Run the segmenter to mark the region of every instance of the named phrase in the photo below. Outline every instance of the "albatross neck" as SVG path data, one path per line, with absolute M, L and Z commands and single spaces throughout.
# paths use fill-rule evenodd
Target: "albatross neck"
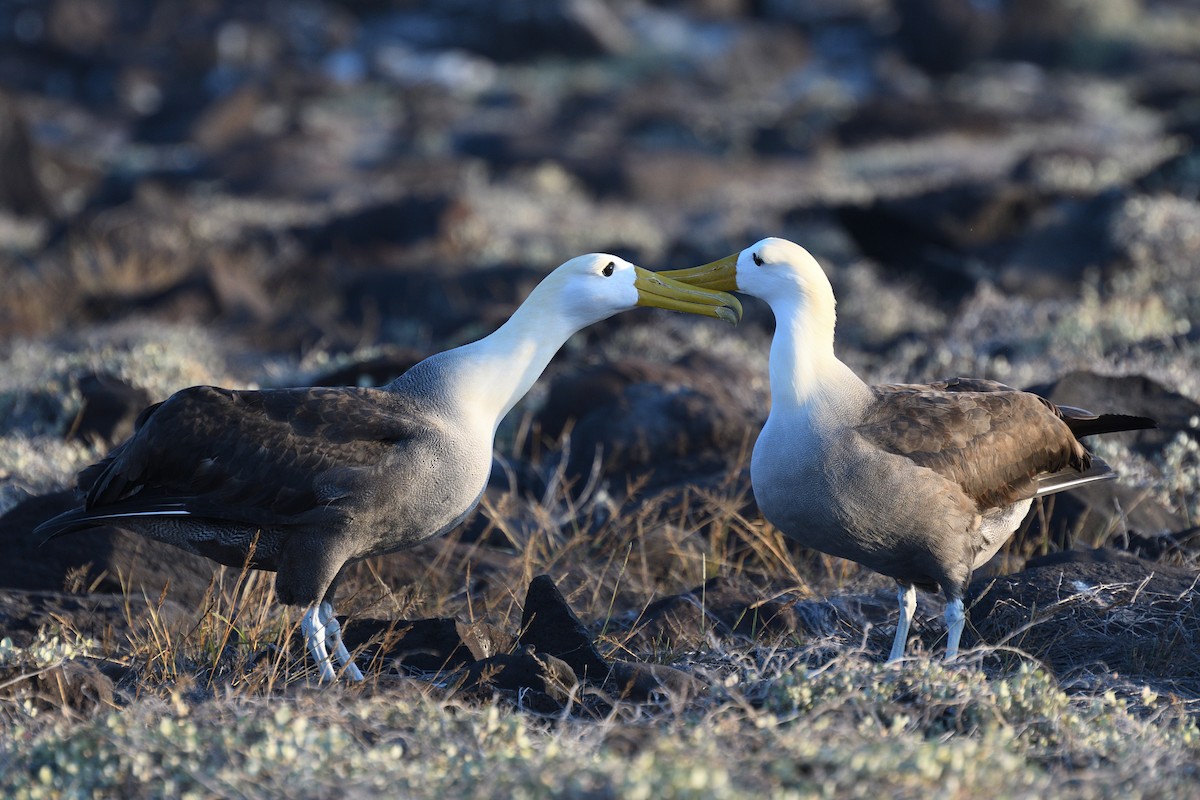
M 772 340 L 769 363 L 772 413 L 799 410 L 816 413 L 851 409 L 865 405 L 870 399 L 870 389 L 852 370 L 837 358 L 834 352 L 834 333 L 836 317 L 833 310 L 806 308 L 802 302 L 789 300 L 770 304 L 776 319 L 776 329 Z
M 504 324 L 493 333 L 479 340 L 436 355 L 410 370 L 420 382 L 433 381 L 438 392 L 453 414 L 471 422 L 473 428 L 493 434 L 502 419 L 529 390 L 567 339 L 579 329 L 560 312 L 556 313 L 555 303 L 535 291 Z

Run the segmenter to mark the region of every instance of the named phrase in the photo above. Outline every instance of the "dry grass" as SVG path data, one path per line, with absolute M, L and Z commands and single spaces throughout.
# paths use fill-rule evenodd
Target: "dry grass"
M 365 684 L 321 687 L 296 637 L 298 615 L 274 603 L 272 576 L 251 571 L 220 570 L 195 620 L 180 626 L 161 612 L 165 597 L 138 604 L 136 587 L 126 588 L 128 635 L 103 642 L 83 640 L 66 620 L 27 647 L 0 646 L 0 793 L 13 797 L 122 796 L 369 797 L 381 792 L 407 797 L 600 797 L 899 796 L 973 796 L 982 784 L 998 796 L 1181 795 L 1195 785 L 1200 742 L 1193 706 L 1124 682 L 1064 685 L 1027 657 L 978 658 L 951 669 L 920 655 L 895 668 L 880 665 L 878 652 L 783 639 L 773 643 L 711 637 L 712 646 L 698 651 L 667 646 L 638 651 L 630 643 L 631 622 L 650 602 L 719 574 L 753 582 L 765 593 L 788 587 L 799 596 L 822 596 L 865 580 L 853 566 L 793 552 L 775 530 L 741 514 L 747 488 L 737 481 L 676 497 L 641 498 L 635 485 L 624 503 L 598 488 L 575 494 L 551 476 L 545 497 L 489 496 L 482 509 L 490 521 L 480 542 L 463 542 L 459 533 L 426 547 L 422 575 L 407 586 L 389 586 L 390 563 L 378 559 L 354 570 L 342 590 L 343 606 L 400 616 L 454 616 L 516 629 L 528 579 L 548 571 L 609 653 L 673 664 L 711 679 L 708 692 L 641 705 L 617 702 L 602 713 L 543 715 L 522 707 L 519 696 L 498 695 L 490 700 L 369 664 Z

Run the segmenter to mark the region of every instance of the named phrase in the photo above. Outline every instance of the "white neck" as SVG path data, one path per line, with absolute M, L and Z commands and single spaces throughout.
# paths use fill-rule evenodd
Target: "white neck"
M 479 433 L 486 431 L 493 435 L 501 420 L 529 390 L 561 347 L 579 328 L 539 293 L 539 286 L 500 328 L 482 339 L 436 355 L 417 365 L 398 380 L 428 385 L 454 413 Z
M 834 332 L 836 317 L 832 308 L 811 308 L 805 306 L 801 298 L 773 302 L 771 306 L 776 320 L 776 329 L 772 340 L 769 365 L 772 413 L 803 409 L 810 413 L 845 410 L 862 406 L 871 399 L 869 387 L 835 356 L 834 349 Z

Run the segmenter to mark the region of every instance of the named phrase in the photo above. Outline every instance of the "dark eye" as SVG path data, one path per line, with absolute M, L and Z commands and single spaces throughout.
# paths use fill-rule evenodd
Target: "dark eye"
M 763 260 L 757 252 L 752 254 L 752 258 L 754 262 L 757 266 L 763 266 Z
M 613 274 L 615 267 L 615 262 L 610 262 L 602 269 L 602 274 L 607 277 L 611 276 Z

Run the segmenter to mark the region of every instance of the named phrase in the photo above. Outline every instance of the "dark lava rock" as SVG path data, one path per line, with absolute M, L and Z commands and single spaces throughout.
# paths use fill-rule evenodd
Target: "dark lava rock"
M 441 676 L 462 691 L 517 692 L 522 706 L 549 713 L 557 712 L 576 697 L 575 687 L 581 680 L 615 698 L 638 702 L 669 697 L 689 697 L 705 685 L 701 679 L 667 666 L 617 661 L 611 664 L 599 654 L 585 626 L 573 612 L 549 576 L 541 575 L 531 581 L 525 600 L 519 638 L 484 622 L 466 623 L 447 618 L 416 620 L 353 619 L 343 628 L 346 647 L 358 652 L 357 662 L 364 666 L 392 659 L 403 667 Z M 297 634 L 290 645 L 298 652 L 303 652 L 303 640 Z
M 0 210 L 19 216 L 44 217 L 51 216 L 53 210 L 35 170 L 33 148 L 25 122 L 18 109 L 18 104 L 12 101 L 4 91 L 0 91 Z
M 414 349 L 392 346 L 373 356 L 346 364 L 319 374 L 312 379 L 312 386 L 382 386 L 397 378 L 428 355 Z
M 838 209 L 838 219 L 861 251 L 886 267 L 904 271 L 948 301 L 958 301 L 972 291 L 978 278 L 967 257 L 969 253 L 1013 234 L 1027 223 L 1040 202 L 1022 187 L 987 184 L 965 184 L 898 198 L 878 199 L 865 206 L 846 206 Z
M 83 399 L 83 405 L 68 433 L 68 438 L 84 441 L 100 441 L 110 446 L 126 439 L 133 433 L 135 422 L 139 414 L 151 404 L 152 399 L 149 393 L 114 376 L 102 373 L 89 373 L 78 377 L 75 382 Z
M 1122 550 L 1145 560 L 1190 563 L 1200 563 L 1200 526 L 1173 533 L 1144 535 L 1136 531 L 1115 534 L 1110 538 L 1108 546 Z
M 532 580 L 528 589 L 522 614 L 521 633 L 518 641 L 521 645 L 534 648 L 539 653 L 551 655 L 566 662 L 580 678 L 602 681 L 611 668 L 597 650 L 587 629 L 566 602 L 551 578 L 546 575 L 539 575 Z
M 900 22 L 896 37 L 901 49 L 911 62 L 932 73 L 947 73 L 956 71 L 991 54 L 1002 35 L 1003 27 L 999 4 L 973 2 L 973 0 L 897 0 L 894 7 Z
M 95 528 L 44 542 L 32 532 L 38 524 L 77 505 L 79 501 L 73 491 L 63 491 L 25 500 L 0 518 L 0 588 L 59 591 L 67 584 L 104 594 L 157 597 L 166 592 L 172 600 L 186 607 L 198 608 L 208 592 L 215 568 L 213 562 L 175 547 L 112 528 Z
M 541 575 L 531 581 L 523 612 L 521 643 L 535 649 L 535 654 L 560 659 L 584 681 L 601 688 L 615 698 L 636 702 L 657 701 L 665 697 L 686 698 L 694 695 L 706 685 L 699 677 L 666 665 L 616 660 L 609 664 L 597 651 L 587 630 L 566 602 L 549 576 Z
M 631 358 L 595 365 L 560 375 L 552 381 L 545 404 L 533 421 L 545 444 L 552 447 L 570 426 L 569 455 L 564 475 L 578 486 L 589 476 L 599 453 L 601 473 L 609 478 L 650 476 L 649 486 L 671 485 L 714 472 L 728 472 L 744 446 L 756 436 L 765 417 L 762 409 L 747 409 L 748 393 L 735 391 L 750 380 L 739 380 L 739 368 L 697 352 L 670 366 Z
M 381 660 L 394 661 L 401 665 L 425 672 L 434 673 L 459 669 L 512 648 L 514 638 L 481 623 L 469 625 L 450 618 L 438 618 L 411 620 L 355 619 L 344 625 L 344 642 L 351 651 L 363 648 L 356 660 L 362 665 Z M 292 645 L 303 651 L 303 640 L 298 635 Z
M 1017 647 L 1045 661 L 1059 676 L 1083 669 L 1100 669 L 1198 697 L 1200 693 L 1200 596 L 1197 571 L 1150 562 L 1112 549 L 1058 553 L 1032 563 L 1029 568 L 1011 575 L 973 581 L 968 594 L 969 618 L 979 637 L 990 644 Z
M 545 271 L 522 266 L 502 265 L 485 270 L 448 275 L 437 271 L 417 270 L 402 272 L 372 272 L 348 279 L 343 288 L 347 321 L 358 327 L 370 321 L 385 327 L 393 320 L 409 325 L 417 321 L 426 328 L 433 340 L 464 339 L 464 331 L 469 331 L 469 338 L 477 338 L 502 324 L 545 275 Z
M 700 648 L 708 646 L 712 635 L 727 637 L 735 635 L 750 638 L 787 636 L 803 629 L 804 625 L 794 606 L 794 600 L 784 595 L 764 601 L 754 587 L 718 575 L 690 591 L 659 600 L 647 606 L 634 630 L 629 646 L 648 648 L 656 645 L 680 648 Z
M 198 611 L 189 609 L 169 598 L 160 601 L 132 592 L 127 596 L 115 594 L 70 594 L 58 591 L 27 591 L 5 587 L 0 593 L 0 635 L 11 637 L 17 646 L 29 646 L 40 628 L 67 627 L 85 637 L 101 641 L 115 641 L 123 644 L 128 633 L 153 611 L 157 620 L 174 631 L 183 631 L 195 623 Z
M 1144 376 L 1106 376 L 1087 371 L 1073 371 L 1053 382 L 1032 386 L 1027 389 L 1058 404 L 1074 406 L 1098 412 L 1122 413 L 1149 417 L 1157 422 L 1158 428 L 1109 435 L 1117 437 L 1145 455 L 1154 454 L 1181 432 L 1200 439 L 1200 431 L 1193 420 L 1200 418 L 1200 404 Z
M 310 227 L 296 228 L 291 231 L 310 253 L 356 249 L 377 245 L 410 245 L 423 239 L 437 236 L 443 226 L 443 218 L 452 210 L 453 196 L 442 194 L 411 194 L 376 202 L 330 218 Z
M 880 96 L 871 98 L 858 107 L 844 120 L 838 123 L 835 132 L 840 142 L 851 147 L 887 140 L 916 140 L 922 137 L 942 133 L 948 129 L 980 135 L 996 134 L 1002 131 L 1011 123 L 998 113 L 979 109 L 965 104 L 941 99 L 924 100 L 905 97 Z
M 1031 523 L 1024 534 L 1017 535 L 1038 542 L 1044 537 L 1058 549 L 1062 550 L 1081 545 L 1095 545 L 1120 538 L 1130 531 L 1153 536 L 1179 532 L 1187 526 L 1185 520 L 1151 496 L 1147 490 L 1123 485 L 1116 481 L 1104 481 L 1042 498 L 1043 509 L 1031 508 Z
M 1072 0 L 1009 0 L 999 5 L 1003 8 L 1004 39 L 999 50 L 1004 57 L 1031 61 L 1048 65 L 1073 64 L 1095 68 L 1128 69 L 1129 47 L 1105 28 L 1112 25 L 1111 20 L 1105 20 L 1106 13 L 1111 15 L 1111 5 L 1102 3 L 1077 3 Z
M 981 254 L 1002 264 L 997 282 L 1008 291 L 1030 297 L 1045 298 L 1075 295 L 1085 272 L 1090 268 L 1106 268 L 1117 255 L 1109 237 L 1110 221 L 1125 199 L 1124 190 L 1112 190 L 1090 198 L 1053 200 L 1035 212 L 1019 236 L 998 243 Z
M 1076 294 L 1079 281 L 1088 268 L 1109 266 L 1116 254 L 1108 235 L 1108 222 L 1123 203 L 1124 193 L 1117 189 L 1089 198 L 1056 198 L 1037 188 L 1024 173 L 1033 167 L 1016 166 L 1012 181 L 959 184 L 901 197 L 878 199 L 865 206 L 844 206 L 837 209 L 838 218 L 862 252 L 890 268 L 902 270 L 947 301 L 957 301 L 973 290 L 978 278 L 989 277 L 1009 291 L 1031 297 L 1050 297 Z
M 497 690 L 512 693 L 517 703 L 523 708 L 541 713 L 558 713 L 573 695 L 578 679 L 568 664 L 557 658 L 522 648 L 516 652 L 494 656 L 474 662 L 460 671 L 452 678 L 458 691 L 490 694 Z

